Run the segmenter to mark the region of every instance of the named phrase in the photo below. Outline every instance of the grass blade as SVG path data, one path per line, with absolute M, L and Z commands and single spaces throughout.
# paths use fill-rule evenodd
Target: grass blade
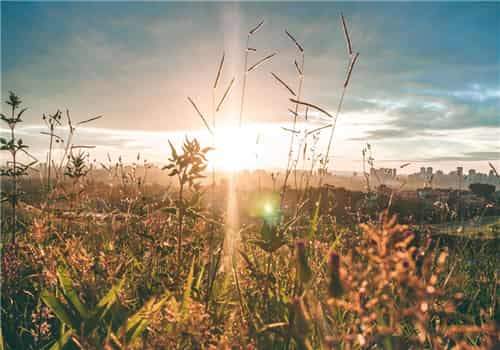
M 300 52 L 303 53 L 304 51 L 303 47 L 299 44 L 297 40 L 285 29 L 285 32 L 288 37 L 292 40 Z
M 253 35 L 254 34 L 263 26 L 264 22 L 264 20 L 263 20 L 259 23 L 253 28 L 249 31 L 249 35 Z
M 294 59 L 294 64 L 299 75 L 302 76 L 303 74 L 303 73 L 300 67 L 299 66 L 298 62 L 295 60 Z
M 294 96 L 296 96 L 296 94 L 291 87 L 287 84 L 276 74 L 272 72 L 271 71 L 271 75 L 282 85 Z
M 345 89 L 348 85 L 352 72 L 354 66 L 359 56 L 359 51 L 351 60 L 348 70 L 345 82 L 344 83 L 344 87 Z
M 302 101 L 297 100 L 292 98 L 290 98 L 290 100 L 291 102 L 306 106 L 317 110 L 324 114 L 333 119 L 334 118 L 332 115 L 322 108 L 316 105 Z
M 317 128 L 307 132 L 306 135 L 309 135 L 317 132 L 322 130 L 333 126 L 333 124 L 330 124 L 320 127 Z
M 103 117 L 101 116 L 97 116 L 92 118 L 76 123 L 78 124 L 76 125 L 80 125 L 94 121 L 99 119 Z
M 213 135 L 213 132 L 210 127 L 206 120 L 202 114 L 193 100 L 188 96 L 188 101 L 190 102 L 197 113 L 202 120 L 210 134 Z
M 247 72 L 249 72 L 255 69 L 262 64 L 277 54 L 275 53 L 273 53 L 265 57 L 258 61 L 247 70 Z
M 217 113 L 219 111 L 223 103 L 226 99 L 233 87 L 235 80 L 234 76 L 233 78 L 229 84 L 229 85 L 226 90 L 218 105 L 216 109 Z
M 350 55 L 352 55 L 352 48 L 351 41 L 349 36 L 346 22 L 344 17 L 342 13 L 341 16 L 341 20 L 344 33 L 347 45 L 348 53 Z
M 299 134 L 300 132 L 296 130 L 291 129 L 284 127 L 282 127 L 282 129 L 288 132 L 295 133 L 295 134 Z
M 213 87 L 213 89 L 216 89 L 219 81 L 220 79 L 221 74 L 225 58 L 225 53 L 223 52 L 220 63 L 218 69 L 215 81 Z

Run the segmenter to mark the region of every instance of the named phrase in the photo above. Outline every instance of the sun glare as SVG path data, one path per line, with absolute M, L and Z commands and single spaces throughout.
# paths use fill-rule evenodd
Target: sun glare
M 233 128 L 222 128 L 217 130 L 215 138 L 215 149 L 209 155 L 208 159 L 209 163 L 219 171 L 229 171 L 234 172 L 244 170 L 251 170 L 256 168 L 257 162 L 258 145 L 256 141 L 256 132 L 251 128 L 244 127 L 240 128 L 235 127 Z

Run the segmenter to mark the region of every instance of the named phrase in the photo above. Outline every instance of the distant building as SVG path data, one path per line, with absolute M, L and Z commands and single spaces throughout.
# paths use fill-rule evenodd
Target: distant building
M 432 167 L 421 167 L 419 172 L 408 175 L 409 184 L 415 186 L 431 187 L 452 188 L 466 190 L 471 183 L 481 183 L 495 185 L 498 189 L 500 186 L 500 177 L 496 175 L 492 169 L 488 174 L 478 172 L 476 169 L 469 169 L 466 176 L 463 167 L 457 167 L 457 169 L 446 174 L 441 170 L 433 171 Z
M 370 176 L 381 184 L 392 181 L 396 179 L 397 171 L 395 168 L 378 168 L 380 169 L 371 168 L 370 171 Z

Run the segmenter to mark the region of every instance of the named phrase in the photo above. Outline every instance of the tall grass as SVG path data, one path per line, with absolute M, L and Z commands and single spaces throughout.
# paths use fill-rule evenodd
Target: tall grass
M 120 157 L 108 155 L 108 162 L 101 165 L 110 178 L 100 178 L 88 156 L 88 146 L 71 143 L 76 126 L 100 119 L 94 117 L 75 124 L 67 111 L 68 137 L 64 141 L 64 156 L 55 183 L 50 183 L 50 196 L 11 202 L 13 215 L 12 233 L 17 233 L 17 221 L 26 223 L 14 249 L 2 249 L 2 319 L 0 349 L 428 349 L 493 349 L 498 342 L 498 272 L 497 241 L 456 240 L 443 236 L 436 239 L 420 227 L 398 223 L 398 218 L 384 209 L 389 201 L 367 184 L 369 195 L 361 194 L 360 205 L 343 203 L 329 186 L 311 184 L 314 171 L 326 172 L 336 124 L 356 59 L 343 15 L 341 19 L 350 61 L 336 114 L 329 112 L 329 108 L 301 100 L 304 69 L 303 46 L 286 30 L 302 59 L 293 61 L 299 76 L 295 89 L 274 71 L 271 77 L 292 96 L 291 144 L 284 177 L 272 172 L 273 188 L 257 192 L 257 201 L 266 201 L 267 206 L 253 205 L 253 194 L 236 191 L 234 182 L 226 188 L 215 186 L 214 171 L 208 185 L 202 184 L 208 168 L 207 155 L 212 148 L 203 146 L 195 139 L 186 139 L 180 148 L 169 142 L 171 155 L 164 170 L 176 183 L 173 187 L 160 187 L 146 181 L 147 162 L 138 155 L 131 167 Z M 247 76 L 274 56 L 269 54 L 249 65 L 250 40 L 263 25 L 263 21 L 248 31 L 243 78 L 230 77 L 228 85 L 220 90 L 226 57 L 223 53 L 210 89 L 212 118 L 210 122 L 191 96 L 187 100 L 214 140 L 217 133 L 217 115 L 228 102 L 237 80 L 243 82 L 239 120 L 242 124 Z M 17 139 L 13 129 L 22 114 L 19 97 L 10 94 L 11 117 L 1 115 L 11 128 L 11 140 L 1 139 L 2 149 L 10 152 L 13 159 L 1 174 L 12 177 L 15 199 L 18 195 L 17 184 L 30 166 L 20 164 L 17 151 L 27 154 L 25 145 Z M 288 176 L 297 167 L 299 156 L 310 162 L 303 189 L 287 190 Z M 307 122 L 309 110 L 316 110 L 327 118 L 328 124 L 297 130 L 297 118 L 303 116 Z M 234 207 L 226 204 L 233 203 L 243 209 L 252 207 L 256 214 L 237 214 L 241 224 L 237 226 L 229 218 Z M 374 165 L 369 144 L 363 151 L 364 174 Z M 319 149 L 320 132 L 331 129 L 326 154 Z M 60 140 L 55 128 L 63 120 L 59 118 L 48 131 L 49 140 Z M 295 160 L 291 154 L 300 133 L 305 136 Z M 223 249 L 230 244 L 233 250 L 228 263 L 224 264 Z M 237 246 L 227 239 L 229 229 L 241 239 Z M 334 215 L 341 205 L 346 217 Z M 281 196 L 274 195 L 282 178 Z M 203 196 L 207 190 L 212 192 L 208 200 Z

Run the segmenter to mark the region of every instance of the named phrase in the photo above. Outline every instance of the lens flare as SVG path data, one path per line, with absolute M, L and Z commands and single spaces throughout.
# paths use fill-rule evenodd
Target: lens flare
M 268 202 L 264 204 L 264 212 L 266 215 L 270 215 L 273 214 L 274 209 L 272 204 Z

